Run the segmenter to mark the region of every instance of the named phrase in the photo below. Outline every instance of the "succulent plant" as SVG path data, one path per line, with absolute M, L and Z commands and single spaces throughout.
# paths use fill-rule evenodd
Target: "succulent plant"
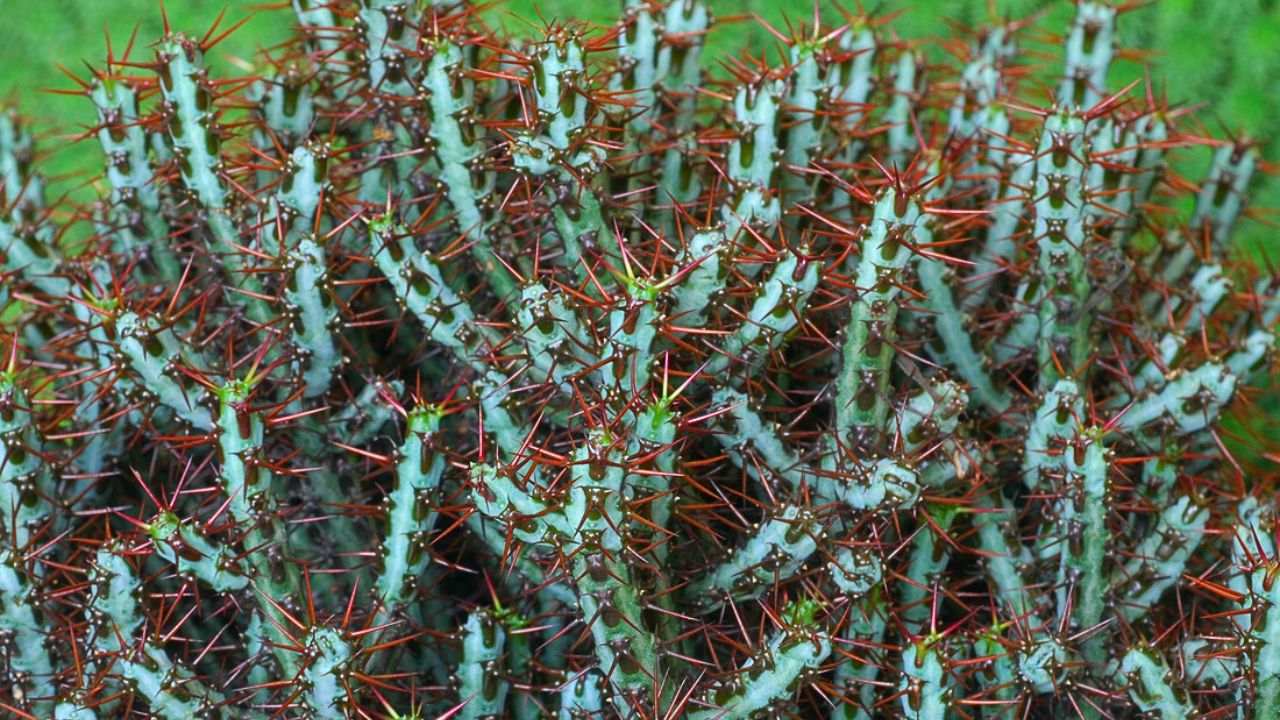
M 1028 20 L 960 32 L 940 65 L 930 45 L 898 39 L 885 19 L 843 10 L 775 35 L 779 52 L 723 58 L 714 72 L 701 51 L 714 19 L 695 0 L 631 0 L 613 28 L 550 22 L 526 40 L 492 29 L 479 9 L 460 3 L 295 0 L 296 39 L 261 56 L 248 76 L 216 78 L 204 56 L 224 35 L 167 32 L 146 60 L 133 45 L 80 82 L 100 121 L 83 139 L 102 144 L 97 201 L 49 200 L 31 130 L 12 112 L 0 119 L 0 333 L 6 350 L 0 368 L 0 681 L 5 709 L 24 717 L 587 718 L 1278 716 L 1280 709 L 1276 510 L 1269 477 L 1233 456 L 1220 424 L 1274 365 L 1280 284 L 1231 248 L 1261 158 L 1251 140 L 1200 138 L 1188 112 L 1165 107 L 1151 89 L 1106 87 L 1122 5 L 1080 0 L 1057 71 L 1024 66 Z M 1203 181 L 1179 177 L 1169 163 L 1188 151 L 1214 155 Z

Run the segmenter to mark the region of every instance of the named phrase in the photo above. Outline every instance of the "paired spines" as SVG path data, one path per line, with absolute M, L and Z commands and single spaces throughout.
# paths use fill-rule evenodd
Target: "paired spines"
M 662 125 L 667 131 L 658 181 L 657 207 L 683 207 L 692 204 L 702 192 L 702 179 L 689 166 L 686 159 L 698 152 L 696 117 L 700 84 L 703 80 L 702 59 L 704 42 L 713 20 L 706 4 L 697 0 L 676 0 L 667 5 L 664 19 L 665 33 L 658 50 L 658 66 L 667 68 L 669 75 L 664 85 L 665 96 L 659 99 L 674 104 L 675 112 Z
M 462 645 L 462 653 L 456 676 L 457 691 L 459 702 L 457 717 L 469 720 L 480 720 L 499 717 L 505 712 L 510 685 L 502 680 L 502 663 L 508 639 L 507 631 L 491 610 L 478 610 L 470 613 L 460 630 Z
M 485 362 L 486 348 L 492 346 L 493 335 L 486 327 L 477 323 L 475 313 L 467 299 L 463 297 L 445 280 L 443 264 L 440 258 L 418 250 L 411 232 L 393 216 L 379 216 L 368 222 L 370 251 L 379 269 L 391 283 L 396 297 L 404 309 L 416 316 L 428 330 L 432 339 L 453 351 L 463 361 L 482 373 L 488 368 Z
M 381 566 L 375 588 L 379 603 L 386 609 L 383 614 L 388 616 L 409 606 L 418 595 L 418 583 L 432 560 L 431 541 L 439 515 L 438 511 L 440 486 L 445 464 L 443 454 L 434 446 L 443 414 L 440 408 L 425 405 L 411 409 L 407 415 L 404 441 L 397 451 L 398 461 L 395 466 L 394 486 L 385 500 L 386 522 L 385 538 L 381 549 Z
M 808 256 L 808 248 L 801 247 L 793 250 L 782 250 L 769 275 L 761 280 L 743 322 L 737 331 L 728 337 L 704 370 L 715 375 L 730 367 L 736 373 L 742 372 L 742 366 L 754 366 L 782 347 L 787 337 L 798 326 L 802 311 L 819 283 L 822 272 L 821 261 Z
M 7 679 L 12 695 L 35 708 L 47 710 L 58 693 L 54 684 L 54 667 L 48 647 L 49 642 L 47 620 L 43 612 L 40 592 L 32 577 L 23 553 L 7 549 L 0 556 L 0 634 L 3 638 L 7 663 Z
M 157 267 L 162 278 L 171 282 L 179 275 L 175 255 L 165 244 L 171 231 L 162 211 L 162 198 L 149 151 L 146 120 L 141 113 L 136 91 L 128 83 L 108 78 L 98 78 L 88 93 L 97 110 L 100 125 L 97 136 L 106 159 L 106 179 L 110 185 L 110 206 L 106 212 L 104 232 L 113 238 L 113 252 L 143 252 Z
M 1133 556 L 1117 574 L 1114 585 L 1119 603 L 1119 612 L 1131 622 L 1150 612 L 1185 572 L 1193 554 L 1206 539 L 1207 525 L 1210 513 L 1203 499 L 1187 495 L 1180 495 L 1169 500 L 1169 504 L 1161 511 L 1151 531 L 1134 550 Z
M 0 461 L 0 508 L 3 512 L 4 523 L 0 525 L 0 539 L 6 547 L 25 551 L 31 548 L 53 513 L 55 499 L 53 470 L 45 460 L 42 434 L 36 419 L 31 396 L 19 374 L 23 369 L 16 366 L 17 350 L 16 342 L 11 350 L 9 366 L 0 372 Z
M 1059 100 L 1081 109 L 1091 108 L 1106 96 L 1107 74 L 1116 51 L 1116 30 L 1117 8 L 1108 3 L 1091 0 L 1081 0 L 1076 3 L 1076 13 L 1073 25 L 1066 38 L 1065 57 L 1065 70 L 1059 90 Z
M 219 117 L 221 109 L 216 106 L 216 93 L 205 66 L 202 47 L 192 39 L 178 35 L 166 39 L 157 50 L 157 74 L 166 105 L 168 135 L 185 185 L 206 212 L 215 213 L 228 207 L 228 192 L 223 178 L 222 131 Z M 219 241 L 229 244 L 233 238 L 219 237 Z
M 301 573 L 290 555 L 287 526 L 279 512 L 280 500 L 269 460 L 264 452 L 265 423 L 261 408 L 253 406 L 256 377 L 233 379 L 222 385 L 209 388 L 218 406 L 216 432 L 219 462 L 218 483 L 226 498 L 226 515 L 243 529 L 243 546 L 256 549 L 245 557 L 246 572 L 252 577 L 261 627 L 274 646 L 272 651 L 284 672 L 297 672 L 300 658 L 291 648 L 287 606 L 295 605 L 302 587 Z
M 1231 550 L 1232 573 L 1228 585 L 1240 598 L 1240 602 L 1249 612 L 1235 615 L 1232 619 L 1239 639 L 1248 650 L 1238 658 L 1234 673 L 1243 678 L 1235 691 L 1242 707 L 1251 707 L 1259 713 L 1280 711 L 1280 634 L 1274 621 L 1280 616 L 1279 589 L 1274 581 L 1277 570 L 1277 551 L 1274 535 L 1276 522 L 1274 509 L 1251 496 L 1240 502 L 1237 512 L 1238 523 L 1234 532 Z
M 614 702 L 622 713 L 631 703 L 652 694 L 655 678 L 661 676 L 662 661 L 658 651 L 658 642 L 642 614 L 642 603 L 628 565 L 622 532 L 626 527 L 621 467 L 616 466 L 608 434 L 596 432 L 576 449 L 571 470 L 572 484 L 555 501 L 527 491 L 513 481 L 509 473 L 478 465 L 472 467 L 473 497 L 481 513 L 504 520 L 524 541 L 550 545 L 569 562 L 580 616 L 588 626 L 595 642 L 595 653 L 600 666 L 611 669 L 609 681 L 615 693 Z
M 802 599 L 782 609 L 779 628 L 775 630 L 768 643 L 742 665 L 736 675 L 723 682 L 706 698 L 691 707 L 689 717 L 695 720 L 709 720 L 721 718 L 746 719 L 765 711 L 785 706 L 793 685 L 817 671 L 832 651 L 832 639 L 812 627 L 818 609 L 814 600 Z M 699 704 L 707 707 L 694 709 Z
M 153 552 L 156 556 L 172 565 L 174 572 L 181 577 L 198 581 L 216 592 L 226 593 L 245 590 L 249 586 L 250 578 L 234 551 L 207 537 L 198 523 L 185 521 L 169 509 L 163 509 L 144 527 L 151 539 Z
M 836 429 L 842 442 L 862 443 L 882 432 L 888 412 L 886 400 L 893 357 L 902 273 L 914 252 L 918 237 L 924 230 L 925 218 L 918 198 L 912 197 L 902 187 L 885 190 L 877 199 L 871 220 L 863 235 L 858 266 L 854 280 L 858 293 L 852 304 L 852 316 L 847 327 L 843 348 L 843 365 L 837 386 Z
M 25 121 L 13 107 L 6 107 L 0 114 L 0 182 L 3 186 L 6 204 L 11 209 L 11 222 L 20 225 L 33 225 L 39 218 L 39 214 L 46 206 L 44 179 L 35 171 L 36 153 L 35 137 Z
M 713 568 L 686 589 L 691 603 L 704 606 L 706 610 L 715 609 L 728 602 L 739 602 L 757 598 L 769 588 L 777 577 L 794 576 L 817 549 L 819 543 L 823 538 L 813 511 L 789 505 L 778 517 L 771 518 L 761 523 L 754 534 L 723 563 Z
M 34 136 L 13 107 L 0 110 L 0 189 L 6 211 L 0 217 L 0 270 L 9 273 L 43 293 L 56 297 L 70 292 L 71 285 L 64 276 L 63 253 L 55 241 L 52 227 L 46 220 L 45 180 L 34 168 L 35 156 Z
M 197 383 L 191 383 L 178 367 L 185 360 L 182 344 L 171 328 L 160 325 L 129 310 L 124 310 L 117 316 L 108 320 L 116 336 L 116 356 L 134 372 L 138 380 L 137 391 L 144 400 L 166 407 L 196 431 L 209 432 L 215 427 L 215 419 L 208 400 L 206 389 Z
M 1045 118 L 1037 154 L 1037 170 L 1034 191 L 1036 219 L 1033 232 L 1037 246 L 1037 273 L 1034 281 L 1040 291 L 1028 298 L 1039 309 L 1037 346 L 1041 390 L 1049 388 L 1060 378 L 1073 376 L 1085 363 L 1092 349 L 1090 336 L 1091 314 L 1087 308 L 1091 293 L 1088 257 L 1092 246 L 1085 192 L 1086 171 L 1085 144 L 1086 124 L 1084 118 L 1066 113 L 1055 113 Z
M 255 104 L 264 126 L 258 134 L 270 136 L 255 138 L 265 152 L 270 148 L 271 138 L 287 146 L 297 145 L 309 136 L 318 121 L 316 102 L 311 77 L 313 70 L 305 64 L 293 64 L 278 68 L 273 68 L 246 91 L 246 100 Z
M 910 644 L 902 652 L 902 679 L 898 686 L 902 715 L 913 720 L 941 720 L 951 711 L 954 696 L 950 686 L 949 671 L 945 664 L 946 656 L 940 646 L 946 647 L 943 638 L 930 635 Z
M 1136 647 L 1128 651 L 1121 662 L 1120 669 L 1129 679 L 1129 694 L 1137 706 L 1143 711 L 1156 713 L 1165 718 L 1190 718 L 1195 716 L 1195 709 L 1167 682 L 1171 673 L 1161 656 L 1146 648 Z
M 1193 227 L 1206 226 L 1218 252 L 1225 250 L 1225 240 L 1231 236 L 1232 229 L 1243 209 L 1246 189 L 1258 168 L 1258 151 L 1250 142 L 1225 143 L 1215 151 L 1209 175 L 1200 192 L 1191 222 Z
M 259 276 L 255 273 L 250 254 L 244 251 L 246 240 L 235 226 L 231 211 L 236 201 L 231 194 L 235 185 L 227 180 L 227 162 L 223 152 L 223 135 L 226 130 L 222 125 L 218 90 L 205 65 L 203 45 L 179 33 L 165 38 L 157 48 L 154 66 L 164 103 L 162 110 L 167 130 L 168 148 L 173 155 L 185 190 L 197 205 L 195 216 L 208 230 L 212 238 L 212 249 L 219 257 L 226 270 L 247 293 L 245 303 L 248 312 L 256 322 L 265 323 L 270 320 L 271 310 L 263 295 Z
M 321 204 L 329 192 L 327 147 L 318 144 L 297 146 L 289 155 L 264 227 L 267 248 L 279 252 L 283 258 L 282 268 L 285 274 L 283 308 L 290 318 L 292 346 L 297 357 L 297 371 L 302 377 L 304 398 L 322 397 L 329 390 L 342 365 L 342 358 L 335 335 L 340 322 L 330 270 L 331 259 L 326 249 L 327 224 L 321 212 Z
M 737 91 L 733 99 L 731 124 L 736 134 L 725 158 L 727 179 L 731 182 L 731 203 L 723 205 L 721 213 L 727 236 L 740 243 L 754 245 L 753 234 L 771 238 L 782 213 L 780 199 L 771 192 L 779 176 L 782 157 L 777 143 L 782 120 L 782 109 L 786 88 L 782 81 L 763 78 L 756 82 L 746 84 Z M 760 265 L 750 265 L 747 271 L 758 272 Z
M 306 44 L 311 49 L 320 53 L 323 58 L 342 58 L 345 45 L 342 36 L 343 28 L 339 22 L 339 16 L 328 0 L 292 0 L 292 5 Z
M 190 669 L 173 659 L 165 649 L 137 636 L 138 631 L 147 628 L 146 619 L 139 613 L 137 599 L 141 583 L 129 559 L 129 550 L 122 542 L 112 542 L 97 551 L 89 576 L 99 592 L 87 610 L 88 630 L 96 661 L 118 674 L 130 689 L 149 699 L 151 712 L 166 720 L 196 717 L 218 716 L 227 699 L 193 674 Z M 91 708 L 79 708 L 80 714 L 93 712 Z
M 440 37 L 429 40 L 431 48 L 419 94 L 424 97 L 432 159 L 439 165 L 438 174 L 454 214 L 453 220 L 461 236 L 466 237 L 472 253 L 496 295 L 508 299 L 515 289 L 515 280 L 497 256 L 503 250 L 491 235 L 492 229 L 501 217 L 494 198 L 494 174 L 487 166 L 484 118 L 476 111 L 477 96 L 469 62 L 475 51 L 456 38 Z
M 416 91 L 412 83 L 420 71 L 420 60 L 416 54 L 419 41 L 418 3 L 401 0 L 361 0 L 355 19 L 355 27 L 362 37 L 365 50 L 364 63 L 370 87 L 376 96 L 413 97 Z

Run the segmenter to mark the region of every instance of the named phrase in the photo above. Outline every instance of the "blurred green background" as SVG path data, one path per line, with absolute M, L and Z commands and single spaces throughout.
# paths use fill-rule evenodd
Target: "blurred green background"
M 1270 141 L 1264 156 L 1275 160 L 1280 143 L 1273 141 L 1280 130 L 1280 3 L 1273 0 L 1150 0 L 1148 5 L 1121 17 L 1122 46 L 1136 51 L 1113 67 L 1113 88 L 1143 76 L 1142 62 L 1151 62 L 1157 87 L 1167 82 L 1170 103 L 1207 105 L 1195 116 L 1216 135 L 1241 131 Z M 66 176 L 71 183 L 96 161 L 89 148 L 59 141 L 93 120 L 86 100 L 40 92 L 74 85 L 57 70 L 56 62 L 84 75 L 83 61 L 98 65 L 105 56 L 104 30 L 109 31 L 118 49 L 124 45 L 137 26 L 140 59 L 152 56 L 147 46 L 163 32 L 158 0 L 0 0 L 5 20 L 0 26 L 0 92 L 14 97 L 21 108 L 55 135 L 42 146 L 52 152 L 47 169 Z M 252 14 L 251 20 L 214 51 L 211 58 L 217 70 L 233 73 L 232 58 L 250 59 L 258 47 L 269 46 L 288 36 L 292 22 L 287 0 L 168 0 L 167 11 L 173 27 L 201 34 L 225 8 L 227 26 Z M 948 19 L 972 26 L 985 21 L 992 6 L 1001 15 L 1019 17 L 1042 10 L 1048 13 L 1039 27 L 1056 32 L 1065 27 L 1074 8 L 1071 0 L 881 0 L 864 3 L 887 13 L 902 11 L 892 26 L 905 39 L 949 35 Z M 606 22 L 619 9 L 621 0 L 509 0 L 488 11 L 492 21 L 517 33 L 528 33 L 539 24 L 538 17 Z M 756 13 L 780 28 L 788 19 L 798 24 L 813 17 L 813 0 L 709 0 L 718 18 Z M 713 33 L 709 58 L 746 43 L 775 45 L 774 40 L 749 18 Z M 1255 206 L 1280 208 L 1280 182 L 1266 177 L 1255 192 Z M 1252 222 L 1245 235 L 1253 249 L 1280 249 L 1266 225 Z M 1208 156 L 1203 152 L 1180 168 L 1193 178 Z M 816 0 L 828 20 L 839 16 L 832 0 Z M 1046 44 L 1039 48 L 1056 55 L 1058 49 Z

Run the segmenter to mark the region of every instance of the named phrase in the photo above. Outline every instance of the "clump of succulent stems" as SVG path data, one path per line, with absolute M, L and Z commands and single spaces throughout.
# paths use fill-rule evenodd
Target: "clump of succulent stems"
M 1232 249 L 1252 176 L 1267 168 L 1248 138 L 1215 139 L 1143 82 L 1109 88 L 1118 14 L 1142 9 L 1084 0 L 1053 48 L 1024 21 L 997 21 L 938 44 L 901 40 L 886 19 L 836 7 L 786 31 L 767 26 L 770 48 L 715 58 L 703 51 L 709 32 L 729 33 L 695 0 L 631 1 L 612 27 L 549 22 L 516 39 L 462 3 L 293 0 L 294 40 L 257 57 L 251 74 L 224 77 L 207 57 L 226 32 L 119 45 L 71 90 L 98 110 L 82 141 L 102 146 L 88 202 L 48 192 L 33 131 L 14 111 L 0 119 L 0 707 L 23 718 L 767 718 L 1280 717 L 1280 591 L 1273 478 L 1233 453 L 1223 418 L 1249 403 L 1274 367 L 1279 283 Z M 1179 177 L 1174 158 L 1213 155 L 1205 177 Z

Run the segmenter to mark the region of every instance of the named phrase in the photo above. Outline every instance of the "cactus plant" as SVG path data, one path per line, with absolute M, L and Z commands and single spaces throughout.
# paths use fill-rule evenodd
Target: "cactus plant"
M 1279 711 L 1275 505 L 1267 476 L 1236 461 L 1218 428 L 1274 363 L 1280 286 L 1230 250 L 1262 158 L 1251 142 L 1197 137 L 1188 118 L 1139 90 L 1106 87 L 1124 4 L 1079 0 L 1058 70 L 1028 71 L 1020 48 L 1029 20 L 961 33 L 949 46 L 955 66 L 930 64 L 925 44 L 900 40 L 887 19 L 841 12 L 775 35 L 779 58 L 743 54 L 709 70 L 702 44 L 717 25 L 699 0 L 630 0 L 615 27 L 551 23 L 531 42 L 505 36 L 463 2 L 295 0 L 296 39 L 263 54 L 249 76 L 222 79 L 206 62 L 216 31 L 198 39 L 167 29 L 150 61 L 127 51 L 80 83 L 100 122 L 85 135 L 105 156 L 96 201 L 49 200 L 31 129 L 15 112 L 0 117 L 0 329 L 6 350 L 0 373 L 0 685 L 5 709 L 25 717 L 588 718 L 1272 716 Z M 1213 154 L 1211 172 L 1198 183 L 1170 170 L 1179 153 Z

